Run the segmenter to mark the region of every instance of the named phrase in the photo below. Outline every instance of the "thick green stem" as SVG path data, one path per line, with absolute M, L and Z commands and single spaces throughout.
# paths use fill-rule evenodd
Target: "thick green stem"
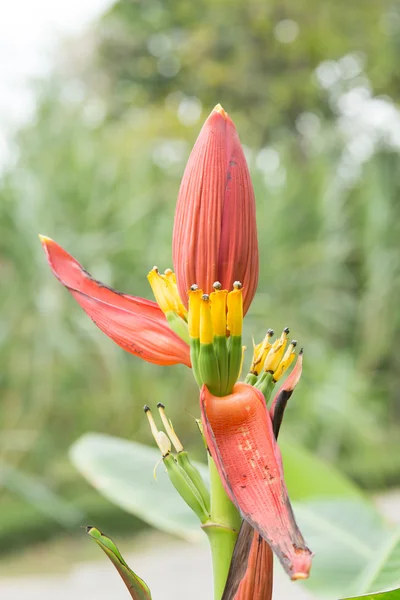
M 225 491 L 222 484 L 216 467 L 213 459 L 209 456 L 210 487 L 211 497 L 211 520 L 203 526 L 209 540 L 211 550 L 212 558 L 214 581 L 214 600 L 220 600 L 222 596 L 228 574 L 233 552 L 241 523 L 241 518 L 239 512 L 230 500 Z

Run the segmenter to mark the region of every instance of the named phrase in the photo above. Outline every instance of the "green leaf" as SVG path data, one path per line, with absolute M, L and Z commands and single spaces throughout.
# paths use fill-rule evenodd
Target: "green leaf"
M 382 543 L 375 551 L 373 558 L 363 571 L 357 584 L 357 589 L 359 593 L 373 592 L 379 590 L 388 589 L 396 585 L 400 585 L 400 532 L 398 529 Z
M 18 495 L 45 515 L 61 525 L 68 528 L 73 527 L 81 523 L 84 518 L 83 513 L 72 504 L 66 501 L 44 484 L 36 477 L 10 465 L 0 462 L 0 489 L 3 487 Z
M 400 585 L 400 563 L 398 549 L 399 532 L 393 533 L 372 505 L 367 502 L 349 500 L 327 500 L 300 502 L 295 504 L 294 509 L 295 515 L 308 544 L 315 554 L 311 576 L 307 583 L 308 587 L 318 592 L 319 597 L 323 595 L 330 598 L 337 598 L 346 594 L 358 594 L 392 588 Z M 370 574 L 367 581 L 366 574 Z
M 389 591 L 385 591 L 371 594 L 342 599 L 344 600 L 400 600 L 400 588 Z
M 93 527 L 88 527 L 87 532 L 102 549 L 111 560 L 124 582 L 133 600 L 151 600 L 151 594 L 149 589 L 145 582 L 132 571 L 124 560 L 117 547 L 112 540 L 103 534 L 97 529 Z
M 352 587 L 367 563 L 372 559 L 375 547 L 381 543 L 385 537 L 386 533 L 380 517 L 371 505 L 354 500 L 318 500 L 298 502 L 294 507 L 295 516 L 308 545 L 315 554 L 311 575 L 307 583 L 310 588 L 329 597 L 335 598 L 347 593 L 357 593 L 358 589 Z
M 302 446 L 286 440 L 284 434 L 278 443 L 281 450 L 282 454 L 286 483 L 292 500 L 300 500 L 309 498 L 338 497 L 343 497 L 364 499 L 362 492 L 349 479 L 344 476 L 336 469 L 318 458 Z
M 284 444 L 285 474 L 292 497 L 304 499 L 294 503 L 294 512 L 308 545 L 315 554 L 311 578 L 305 583 L 312 589 L 318 591 L 318 597 L 338 598 L 347 594 L 359 594 L 400 586 L 400 550 L 398 544 L 398 534 L 389 529 L 373 505 L 360 494 L 352 484 L 303 450 Z M 97 434 L 87 434 L 75 443 L 71 450 L 72 460 L 81 472 L 102 494 L 128 511 L 157 528 L 192 541 L 201 541 L 203 537 L 196 517 L 178 495 L 169 481 L 162 464 L 158 469 L 156 482 L 153 477 L 154 466 L 160 459 L 158 450 L 137 443 Z M 331 499 L 327 497 L 328 493 L 334 493 L 338 489 L 344 497 Z M 206 482 L 208 477 L 206 466 L 197 464 Z M 310 493 L 304 488 L 303 479 L 310 488 Z M 311 493 L 320 497 L 312 500 L 308 497 Z
M 99 434 L 86 434 L 71 447 L 70 455 L 73 463 L 92 485 L 110 500 L 154 527 L 171 534 L 179 536 L 190 541 L 203 541 L 205 537 L 200 528 L 198 518 L 185 504 L 171 484 L 162 463 L 158 466 L 156 481 L 153 475 L 155 467 L 160 461 L 159 449 L 146 446 L 139 443 Z M 205 480 L 208 480 L 208 471 L 204 465 L 196 464 Z

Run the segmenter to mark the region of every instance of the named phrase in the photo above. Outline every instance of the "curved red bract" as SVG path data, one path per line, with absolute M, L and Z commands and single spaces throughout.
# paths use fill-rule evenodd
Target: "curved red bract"
M 277 555 L 287 573 L 294 579 L 307 578 L 311 567 L 311 552 L 307 547 L 295 521 L 285 484 L 280 453 L 272 428 L 272 423 L 262 393 L 252 386 L 244 383 L 236 383 L 232 394 L 222 397 L 213 396 L 204 384 L 201 391 L 200 402 L 205 438 L 226 491 L 243 516 L 268 543 Z
M 121 293 L 114 290 L 94 279 L 76 260 L 54 241 L 41 235 L 41 239 L 50 266 L 54 274 L 67 289 L 99 328 L 123 349 L 149 362 L 161 365 L 171 365 L 181 363 L 191 367 L 189 345 L 170 329 L 163 313 L 155 302 Z

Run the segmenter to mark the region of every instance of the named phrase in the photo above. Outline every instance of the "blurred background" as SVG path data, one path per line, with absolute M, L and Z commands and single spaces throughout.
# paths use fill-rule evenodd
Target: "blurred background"
M 146 364 L 117 348 L 92 323 L 50 273 L 36 234 L 43 233 L 57 240 L 96 277 L 119 290 L 152 298 L 145 274 L 155 264 L 164 269 L 171 266 L 171 242 L 174 207 L 185 163 L 204 119 L 219 101 L 235 121 L 249 162 L 256 193 L 261 262 L 259 291 L 246 321 L 247 346 L 269 326 L 279 331 L 287 325 L 305 351 L 305 374 L 285 419 L 284 434 L 333 464 L 368 491 L 383 491 L 400 486 L 400 356 L 397 345 L 400 332 L 400 108 L 400 5 L 396 2 L 349 2 L 261 0 L 170 0 L 138 0 L 69 2 L 63 7 L 44 1 L 17 0 L 11 8 L 1 7 L 0 44 L 0 385 L 0 553 L 4 555 L 65 534 L 69 544 L 82 523 L 94 521 L 108 531 L 130 534 L 144 526 L 99 496 L 69 463 L 68 447 L 87 430 L 151 442 L 141 407 L 163 401 L 187 446 L 200 458 L 201 452 L 192 417 L 198 413 L 196 389 L 189 371 L 183 367 L 164 368 Z

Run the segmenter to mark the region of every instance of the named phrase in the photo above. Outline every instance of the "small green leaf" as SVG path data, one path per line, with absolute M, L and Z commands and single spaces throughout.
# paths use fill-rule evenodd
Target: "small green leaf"
M 366 595 L 346 598 L 342 600 L 400 600 L 400 588 L 394 590 L 388 591 L 384 591 Z
M 124 560 L 118 549 L 112 540 L 103 534 L 97 529 L 93 527 L 87 527 L 87 532 L 102 549 L 106 554 L 114 565 L 124 582 L 133 600 L 151 600 L 151 594 L 149 589 L 145 582 L 132 571 Z

